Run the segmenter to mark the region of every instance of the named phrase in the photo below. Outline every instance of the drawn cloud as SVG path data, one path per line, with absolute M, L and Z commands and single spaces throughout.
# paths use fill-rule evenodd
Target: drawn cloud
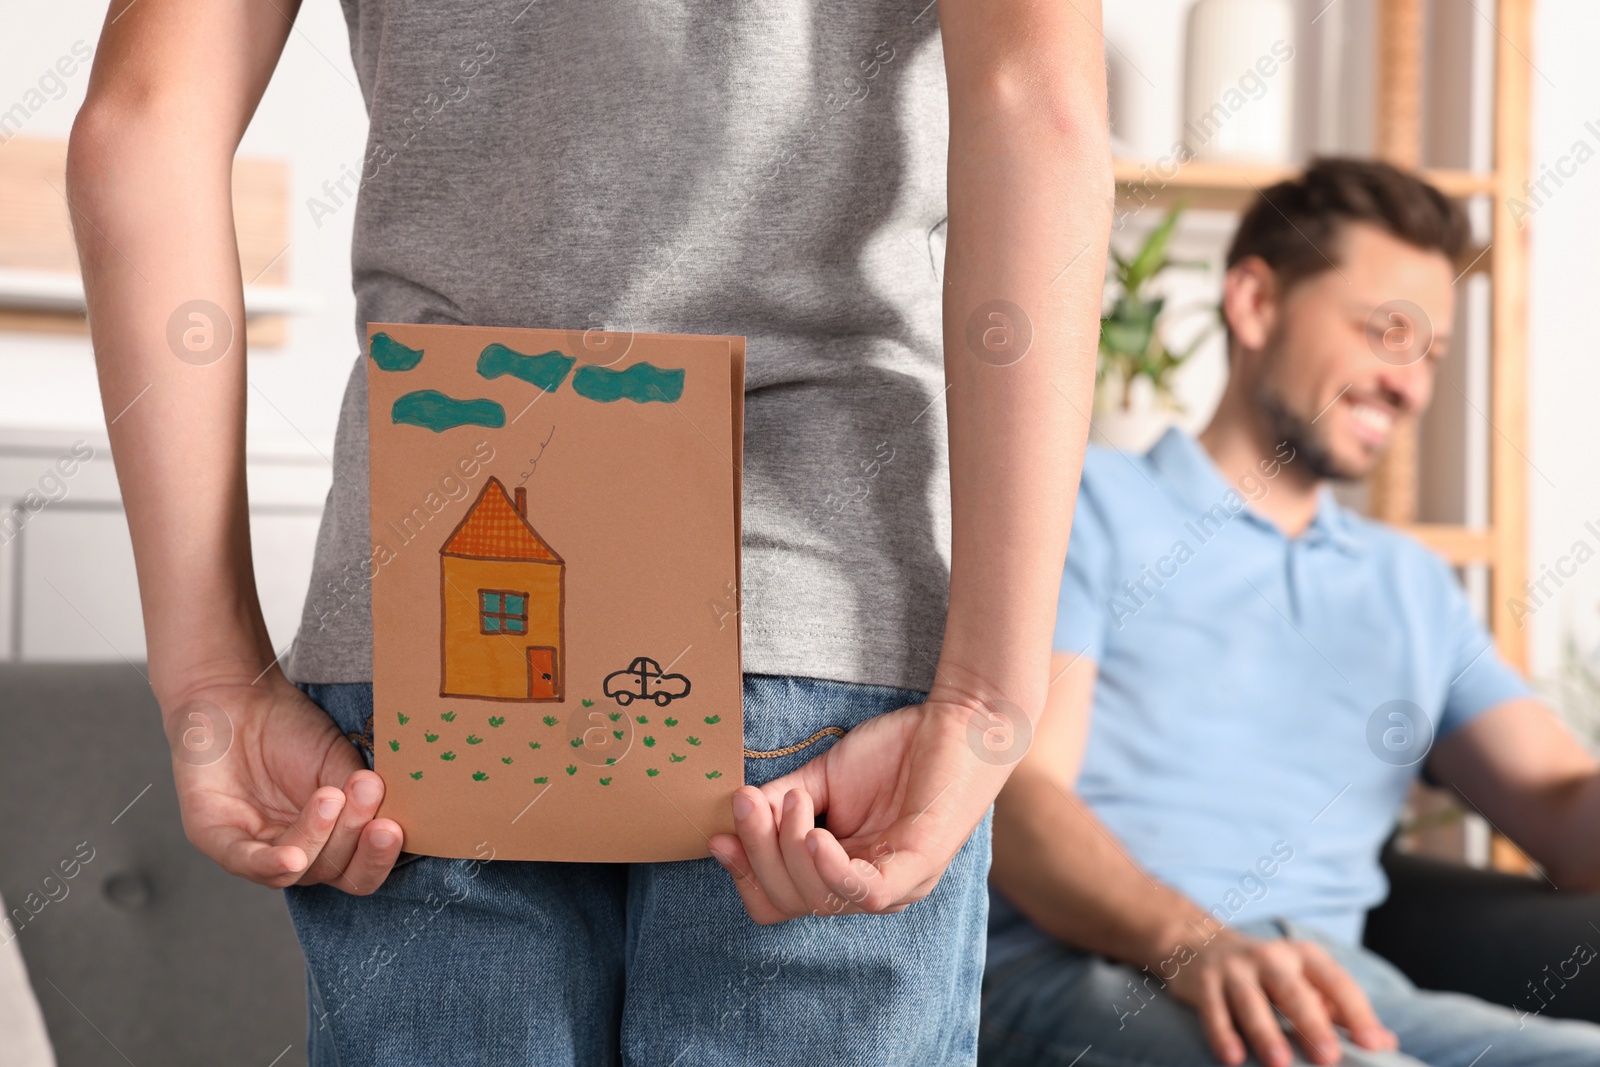
M 391 338 L 387 333 L 379 332 L 372 337 L 369 346 L 369 355 L 382 371 L 409 371 L 419 364 L 424 354 L 424 350 L 411 348 Z
M 686 371 L 682 369 L 660 369 L 647 362 L 639 362 L 619 371 L 593 365 L 580 367 L 573 377 L 573 390 L 589 400 L 607 403 L 626 398 L 637 403 L 656 402 L 675 403 L 682 397 Z
M 552 351 L 536 355 L 523 354 L 499 343 L 492 343 L 481 351 L 477 364 L 477 373 L 485 379 L 494 379 L 508 374 L 534 385 L 547 393 L 555 392 L 565 379 L 576 360 L 557 351 Z
M 438 433 L 451 428 L 466 425 L 478 425 L 493 428 L 503 427 L 506 421 L 504 407 L 489 399 L 460 400 L 434 390 L 420 390 L 404 394 L 395 400 L 392 409 L 392 419 L 394 423 L 420 426 Z

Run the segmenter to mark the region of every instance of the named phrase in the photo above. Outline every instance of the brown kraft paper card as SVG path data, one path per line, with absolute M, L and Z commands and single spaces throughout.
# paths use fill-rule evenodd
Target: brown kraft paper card
M 375 765 L 387 788 L 380 814 L 402 825 L 407 852 L 436 856 L 584 862 L 650 862 L 705 857 L 710 834 L 733 831 L 729 797 L 744 781 L 738 602 L 744 338 L 374 323 L 367 328 Z

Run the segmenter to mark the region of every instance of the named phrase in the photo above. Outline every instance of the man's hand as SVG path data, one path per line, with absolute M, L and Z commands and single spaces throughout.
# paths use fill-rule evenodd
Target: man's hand
M 1171 994 L 1197 1011 L 1208 1042 L 1222 1063 L 1235 1067 L 1246 1059 L 1242 1035 L 1265 1067 L 1287 1067 L 1294 1057 L 1276 1012 L 1283 1013 L 1311 1063 L 1334 1064 L 1342 1058 L 1335 1026 L 1343 1027 L 1358 1046 L 1379 1052 L 1397 1049 L 1397 1037 L 1380 1023 L 1360 986 L 1317 944 L 1289 939 L 1259 940 L 1226 928 L 1166 982 Z
M 371 894 L 382 884 L 400 853 L 403 832 L 393 820 L 373 818 L 383 797 L 383 783 L 330 718 L 296 688 L 275 673 L 257 683 L 214 686 L 191 692 L 163 713 L 169 717 L 168 737 L 174 737 L 174 773 L 186 836 L 197 848 L 231 873 L 271 887 L 328 883 L 355 895 Z M 227 746 L 222 752 L 187 747 L 181 739 L 188 730 L 208 730 L 210 743 Z M 218 708 L 225 713 L 227 722 L 205 722 Z M 195 710 L 203 717 L 188 721 Z
M 737 835 L 719 834 L 711 839 L 711 852 L 734 876 L 748 913 L 757 923 L 768 924 L 811 914 L 896 913 L 928 895 L 984 814 L 1004 780 L 1007 769 L 984 763 L 968 746 L 968 729 L 976 713 L 964 705 L 929 701 L 872 718 L 853 729 L 823 755 L 760 788 L 745 786 L 733 799 Z M 828 828 L 816 828 L 815 815 L 826 812 Z

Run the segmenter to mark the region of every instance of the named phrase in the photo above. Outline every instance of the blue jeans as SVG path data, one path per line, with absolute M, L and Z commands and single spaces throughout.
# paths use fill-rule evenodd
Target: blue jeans
M 1051 943 L 985 976 L 979 1062 L 988 1067 L 1049 1065 L 1056 1067 L 1211 1067 L 1218 1062 L 1205 1042 L 1195 1011 L 1162 992 L 1137 969 Z M 1344 1041 L 1342 1064 L 1357 1067 L 1589 1067 L 1600 1063 L 1600 1025 L 1530 1016 L 1463 995 L 1420 990 L 1391 965 L 1365 948 L 1336 942 L 1288 921 L 1242 924 L 1241 932 L 1263 938 L 1287 936 L 1319 942 L 1362 986 L 1382 1022 L 1399 1036 L 1400 1052 L 1375 1054 Z
M 542 1065 L 955 1064 L 974 1063 L 986 923 L 990 820 L 987 816 L 928 897 L 897 915 L 804 918 L 762 927 L 748 919 L 730 876 L 712 860 L 624 865 L 458 860 L 404 855 L 377 894 L 357 898 L 325 885 L 286 889 L 289 910 L 307 960 L 311 1065 Z M 848 728 L 923 697 L 915 692 L 810 679 L 751 675 L 744 680 L 745 747 L 763 753 L 798 744 L 828 726 Z M 370 757 L 371 687 L 363 685 L 310 685 L 303 688 Z M 820 754 L 837 739 L 827 734 L 806 748 L 778 758 L 746 758 L 746 781 L 761 785 Z

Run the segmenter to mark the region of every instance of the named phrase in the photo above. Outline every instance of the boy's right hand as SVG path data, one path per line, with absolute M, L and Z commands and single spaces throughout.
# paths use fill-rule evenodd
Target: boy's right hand
M 256 684 L 213 685 L 186 693 L 184 699 L 163 710 L 173 754 L 174 776 L 186 835 L 198 849 L 233 874 L 273 887 L 327 883 L 358 896 L 372 893 L 382 884 L 402 850 L 402 829 L 391 819 L 374 818 L 383 796 L 383 783 L 326 713 L 274 671 Z

